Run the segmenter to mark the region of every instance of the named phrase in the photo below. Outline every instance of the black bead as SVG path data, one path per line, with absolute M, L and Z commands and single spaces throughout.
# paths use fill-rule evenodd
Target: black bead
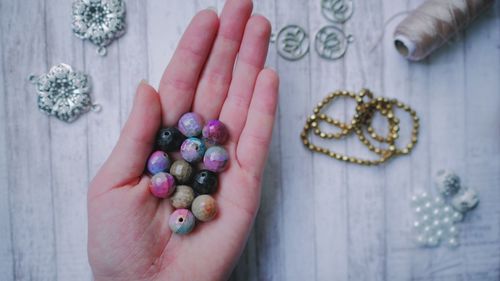
M 212 194 L 216 192 L 218 184 L 218 178 L 217 174 L 211 171 L 207 170 L 201 170 L 194 176 L 194 180 L 192 186 L 195 192 L 199 194 Z
M 156 138 L 156 144 L 157 148 L 163 151 L 168 152 L 178 151 L 183 142 L 186 138 L 178 129 L 174 127 L 164 128 L 159 131 Z

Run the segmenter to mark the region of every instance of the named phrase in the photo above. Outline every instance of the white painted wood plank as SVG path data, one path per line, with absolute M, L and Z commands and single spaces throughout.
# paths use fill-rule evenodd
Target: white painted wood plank
M 348 165 L 347 173 L 348 203 L 348 280 L 384 280 L 386 276 L 385 265 L 386 243 L 385 230 L 387 222 L 385 215 L 385 197 L 386 171 L 385 166 L 375 167 L 365 167 L 353 165 Z M 345 57 L 346 85 L 347 89 L 358 91 L 363 86 L 370 88 L 377 96 L 389 96 L 384 90 L 383 79 L 383 69 L 382 49 L 377 49 L 370 53 L 371 46 L 375 45 L 377 37 L 373 35 L 373 30 L 380 30 L 383 25 L 382 2 L 378 1 L 356 2 L 356 11 L 351 19 L 346 24 L 346 31 L 356 36 L 356 42 L 351 45 Z M 361 147 L 360 141 L 353 144 L 348 144 L 347 153 L 358 155 L 367 151 Z
M 14 280 L 14 273 L 13 248 L 11 230 L 11 222 L 9 184 L 9 172 L 7 155 L 9 150 L 7 123 L 5 121 L 0 123 L 0 196 L 0 241 L 2 241 L 0 244 L 0 280 Z M 0 68 L 0 81 L 1 89 L 3 93 L 7 92 L 5 67 L 4 50 L 3 44 L 0 44 L 0 57 L 1 61 Z M 7 101 L 6 94 L 2 94 L 0 97 L 0 120 L 7 120 Z M 1 42 L 5 42 L 3 34 L 4 25 L 0 25 L 0 38 Z M 5 9 L 3 3 L 0 1 L 0 16 L 6 16 L 1 12 Z
M 500 4 L 497 0 L 494 9 L 481 18 L 465 32 L 465 78 L 464 76 L 466 122 L 465 127 L 465 169 L 463 178 L 466 184 L 480 192 L 480 206 L 467 217 L 461 232 L 462 244 L 460 258 L 462 266 L 461 275 L 471 280 L 500 280 L 500 207 L 499 203 L 500 197 L 500 144 L 499 140 L 500 134 L 498 123 L 500 119 L 500 97 L 499 93 L 500 85 L 500 49 Z
M 279 131 L 281 147 L 281 181 L 284 194 L 280 208 L 282 209 L 282 238 L 283 244 L 282 251 L 284 276 L 280 280 L 311 280 L 316 279 L 316 258 L 315 229 L 316 219 L 314 205 L 314 182 L 312 177 L 313 167 L 312 155 L 304 149 L 299 137 L 300 128 L 310 111 L 307 105 L 312 105 L 310 93 L 310 74 L 311 60 L 310 56 L 306 56 L 298 61 L 291 62 L 279 57 L 277 63 L 277 70 L 281 75 L 279 123 Z M 294 1 L 294 2 L 279 0 L 276 4 L 276 26 L 277 30 L 289 24 L 297 24 L 309 30 L 308 18 L 310 1 Z
M 87 229 L 86 198 L 88 179 L 87 154 L 87 123 L 84 116 L 70 125 L 54 118 L 50 119 L 50 131 L 52 183 L 54 210 L 55 232 L 57 259 L 57 280 L 89 280 L 91 275 L 87 257 Z M 72 65 L 75 70 L 83 71 L 83 42 L 72 34 L 69 18 L 59 16 L 71 12 L 71 2 L 63 0 L 46 0 L 46 38 L 47 44 L 46 49 L 48 65 L 54 65 L 62 62 Z M 100 79 L 94 75 L 93 79 Z
M 321 154 L 313 153 L 313 178 L 309 188 L 314 189 L 315 238 L 316 251 L 315 255 L 316 263 L 315 267 L 316 275 L 316 280 L 348 280 L 348 254 L 347 250 L 348 244 L 348 210 L 346 176 L 347 165 Z M 331 92 L 340 89 L 345 89 L 345 65 L 344 60 L 330 61 L 320 58 L 315 50 L 314 43 L 316 33 L 323 27 L 331 24 L 322 15 L 320 1 L 310 2 L 309 20 L 310 48 L 311 67 L 309 76 L 311 80 L 309 93 L 301 93 L 305 95 L 311 95 L 311 100 L 306 108 L 308 115 L 312 114 L 313 107 Z M 326 107 L 322 112 L 342 120 L 350 117 L 343 100 L 333 101 L 331 106 Z M 336 152 L 345 153 L 346 144 L 345 140 L 333 141 L 322 141 L 318 138 L 314 137 L 315 142 Z M 338 129 L 322 124 L 322 130 L 337 133 Z M 302 120 L 295 131 L 299 131 L 306 120 Z M 304 196 L 308 195 L 304 191 Z
M 413 189 L 412 170 L 413 156 L 422 150 L 422 144 L 417 144 L 410 156 L 402 156 L 388 164 L 386 170 L 386 228 L 386 280 L 410 280 L 412 275 L 411 264 L 412 252 L 407 249 L 413 246 L 411 229 L 412 215 L 409 203 Z M 402 102 L 408 104 L 420 114 L 420 110 L 412 103 L 413 95 L 420 95 L 410 91 L 411 86 L 410 71 L 411 64 L 398 53 L 394 47 L 392 34 L 396 26 L 403 17 L 402 15 L 384 28 L 385 35 L 377 45 L 377 49 L 383 48 L 384 66 L 384 76 L 383 80 L 385 95 L 396 98 Z M 399 109 L 397 113 L 401 121 L 402 127 L 399 145 L 405 147 L 411 138 L 411 130 L 412 122 L 410 116 Z M 388 22 L 395 14 L 408 9 L 406 3 L 395 1 L 391 3 L 384 3 L 383 8 L 384 22 Z
M 143 2 L 131 0 L 126 1 L 127 15 L 127 32 L 121 39 L 116 42 L 118 47 L 120 75 L 119 101 L 120 115 L 120 123 L 122 127 L 127 119 L 132 107 L 133 101 L 136 91 L 138 85 L 142 79 L 149 80 L 148 65 L 148 50 L 147 27 L 148 18 L 146 6 Z
M 46 45 L 45 36 L 45 1 L 10 1 L 2 2 L 1 19 L 3 34 L 3 67 L 5 83 L 5 91 L 7 107 L 5 123 L 7 127 L 6 134 L 9 146 L 6 158 L 8 165 L 9 183 L 8 188 L 10 203 L 12 240 L 14 267 L 14 280 L 57 280 L 53 203 L 52 196 L 50 160 L 51 156 L 49 119 L 36 109 L 36 91 L 26 80 L 27 76 L 32 72 L 41 73 L 47 70 L 45 49 Z

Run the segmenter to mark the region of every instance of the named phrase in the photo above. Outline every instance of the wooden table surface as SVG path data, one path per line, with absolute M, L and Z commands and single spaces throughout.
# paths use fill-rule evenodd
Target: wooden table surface
M 394 14 L 414 8 L 423 1 L 372 0 L 355 2 L 354 16 L 341 28 L 355 37 L 344 58 L 333 62 L 323 60 L 313 51 L 301 60 L 290 62 L 278 57 L 274 44 L 270 46 L 268 65 L 278 70 L 281 77 L 280 108 L 263 188 L 262 204 L 246 249 L 231 280 L 500 280 L 500 3 L 480 18 L 457 39 L 422 62 L 412 63 L 402 58 L 392 46 L 392 32 L 400 17 L 386 25 L 383 38 L 384 23 Z M 105 58 L 96 55 L 95 47 L 74 37 L 70 28 L 71 0 L 0 0 L 0 86 L 0 280 L 88 280 L 92 278 L 86 255 L 87 226 L 86 201 L 87 185 L 113 147 L 129 112 L 135 87 L 143 77 L 156 86 L 184 28 L 196 11 L 211 6 L 221 11 L 223 0 L 168 0 L 127 1 L 128 31 L 123 38 L 111 45 Z M 367 86 L 378 95 L 397 98 L 411 105 L 421 117 L 421 133 L 418 146 L 410 156 L 401 157 L 379 167 L 362 167 L 345 164 L 305 150 L 300 141 L 299 134 L 305 120 L 313 108 L 327 93 L 336 89 L 358 90 Z M 412 242 L 410 196 L 417 189 L 433 191 L 433 178 L 437 170 L 445 168 L 456 170 L 466 184 L 479 190 L 481 203 L 478 208 L 469 214 L 461 225 L 461 246 L 453 250 L 443 247 L 428 249 L 417 248 Z M 89 113 L 72 124 L 66 124 L 37 111 L 35 90 L 26 80 L 28 74 L 45 72 L 52 64 L 67 63 L 92 75 L 94 100 L 103 106 L 102 113 Z M 275 32 L 287 24 L 299 24 L 313 37 L 317 30 L 328 23 L 321 15 L 319 0 L 257 0 L 254 11 L 269 17 Z M 331 144 L 335 149 L 360 156 L 367 152 L 354 141 Z M 349 117 L 350 103 L 342 103 L 336 109 L 336 116 Z

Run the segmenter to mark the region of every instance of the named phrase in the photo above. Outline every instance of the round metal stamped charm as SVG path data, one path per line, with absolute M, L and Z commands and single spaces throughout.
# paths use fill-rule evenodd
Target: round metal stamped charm
M 352 16 L 353 12 L 353 4 L 352 0 L 321 0 L 321 10 L 324 17 L 331 22 L 342 23 L 348 20 Z
M 329 25 L 331 26 L 326 26 L 320 29 L 316 35 L 315 40 L 315 48 L 319 56 L 325 59 L 329 60 L 333 60 L 338 59 L 344 55 L 347 49 L 349 43 L 354 42 L 354 38 L 351 34 L 346 36 L 342 30 L 337 27 Z
M 62 63 L 52 67 L 48 73 L 37 76 L 32 74 L 29 78 L 30 82 L 34 84 L 38 93 L 38 106 L 41 111 L 49 115 L 54 116 L 60 120 L 67 122 L 71 122 L 75 120 L 82 114 L 91 110 L 99 110 L 100 106 L 92 104 L 91 99 L 89 94 L 91 86 L 89 77 L 85 74 L 81 72 L 76 72 L 72 70 L 71 66 Z
M 288 25 L 279 31 L 276 40 L 276 45 L 278 53 L 280 56 L 288 60 L 297 60 L 303 57 L 308 53 L 309 49 L 309 41 L 308 36 L 304 29 L 296 25 Z
M 125 33 L 125 3 L 121 0 L 75 0 L 73 3 L 73 19 L 72 28 L 75 35 L 81 39 L 88 40 L 95 45 L 99 47 L 97 53 L 102 56 L 107 55 L 106 47 L 115 39 L 121 36 Z

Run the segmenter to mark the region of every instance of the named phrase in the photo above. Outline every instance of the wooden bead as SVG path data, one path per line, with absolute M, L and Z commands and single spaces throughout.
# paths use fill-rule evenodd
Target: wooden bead
M 214 198 L 208 195 L 201 195 L 197 197 L 196 197 L 193 202 L 192 204 L 192 208 L 191 208 L 194 215 L 198 220 L 205 222 L 212 220 L 215 216 L 217 212 L 217 206 L 216 202 Z
M 184 185 L 181 185 L 177 186 L 175 191 L 171 197 L 170 196 L 170 201 L 172 206 L 177 209 L 184 208 L 189 208 L 194 199 L 194 192 L 191 187 Z
M 175 177 L 175 178 L 179 184 L 188 183 L 190 180 L 192 175 L 193 169 L 192 167 L 187 161 L 183 160 L 177 160 L 171 165 L 170 170 L 170 174 Z

